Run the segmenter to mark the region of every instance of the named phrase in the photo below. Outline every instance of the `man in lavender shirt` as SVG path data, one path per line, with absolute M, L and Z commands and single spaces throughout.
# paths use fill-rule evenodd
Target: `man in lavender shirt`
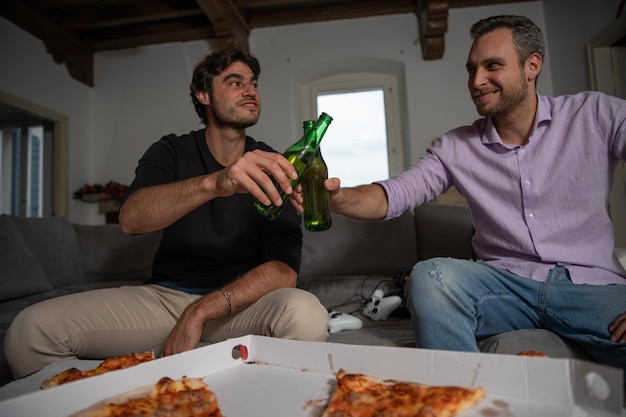
M 340 188 L 339 179 L 331 178 L 324 183 L 331 196 L 331 209 L 337 213 L 364 220 L 390 219 L 429 201 L 454 185 L 468 201 L 476 232 L 472 242 L 477 260 L 438 258 L 421 261 L 413 269 L 406 288 L 407 304 L 412 316 L 412 326 L 418 347 L 450 350 L 477 351 L 476 339 L 518 329 L 544 328 L 578 343 L 600 363 L 626 368 L 626 273 L 614 254 L 614 234 L 607 207 L 614 171 L 620 160 L 626 160 L 626 101 L 599 93 L 587 92 L 556 98 L 536 95 L 536 81 L 542 67 L 544 43 L 540 29 L 524 16 L 498 16 L 479 21 L 470 29 L 474 41 L 467 60 L 469 92 L 481 118 L 471 126 L 460 127 L 445 134 L 437 145 L 405 172 L 388 180 L 352 188 Z M 294 199 L 301 204 L 301 194 Z

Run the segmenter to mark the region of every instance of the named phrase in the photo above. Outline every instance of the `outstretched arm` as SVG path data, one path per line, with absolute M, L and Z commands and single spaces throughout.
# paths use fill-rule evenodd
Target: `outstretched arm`
M 131 234 L 144 233 L 165 228 L 201 205 L 217 197 L 227 197 L 237 193 L 250 193 L 268 206 L 271 199 L 275 204 L 282 205 L 282 200 L 270 177 L 274 178 L 285 192 L 292 193 L 289 178 L 294 179 L 298 177 L 294 168 L 284 156 L 278 153 L 256 150 L 251 152 L 247 152 L 231 165 L 217 172 L 181 181 L 142 188 L 130 195 L 120 210 L 119 222 L 123 232 Z

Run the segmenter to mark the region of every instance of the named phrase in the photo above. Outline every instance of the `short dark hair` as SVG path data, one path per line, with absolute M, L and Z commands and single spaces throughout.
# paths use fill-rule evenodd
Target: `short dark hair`
M 531 20 L 524 16 L 504 15 L 499 15 L 480 20 L 473 25 L 470 30 L 472 39 L 476 40 L 483 35 L 499 28 L 507 28 L 512 30 L 514 44 L 515 44 L 520 65 L 523 65 L 532 54 L 537 53 L 544 59 L 545 51 L 545 44 L 541 30 Z
M 211 96 L 213 92 L 213 86 L 212 82 L 215 76 L 220 74 L 230 65 L 235 62 L 242 62 L 248 66 L 257 78 L 260 73 L 260 64 L 257 58 L 250 54 L 235 48 L 226 48 L 212 53 L 208 55 L 201 61 L 197 63 L 194 69 L 190 86 L 190 94 L 195 109 L 203 124 L 208 124 L 204 105 L 197 100 L 196 93 L 202 91 L 207 91 Z

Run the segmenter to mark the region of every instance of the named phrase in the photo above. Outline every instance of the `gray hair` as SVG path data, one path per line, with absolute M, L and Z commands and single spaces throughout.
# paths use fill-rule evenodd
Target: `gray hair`
M 518 58 L 522 66 L 530 56 L 535 53 L 539 54 L 543 61 L 545 53 L 545 44 L 541 30 L 531 20 L 523 16 L 501 15 L 499 16 L 493 16 L 479 21 L 472 25 L 470 32 L 472 39 L 476 40 L 483 35 L 500 28 L 507 28 L 512 30 L 513 36 L 513 41 L 516 47 Z

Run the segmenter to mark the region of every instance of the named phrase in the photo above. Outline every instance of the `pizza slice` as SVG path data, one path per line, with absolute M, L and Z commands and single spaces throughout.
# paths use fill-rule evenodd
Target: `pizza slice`
M 219 407 L 217 399 L 214 393 L 201 378 L 191 378 L 183 377 L 177 381 L 167 377 L 163 377 L 153 386 L 144 387 L 98 403 L 71 416 L 72 417 L 157 417 L 161 416 L 176 417 L 223 417 Z
M 57 374 L 43 381 L 41 387 L 45 389 L 54 387 L 63 384 L 97 375 L 115 370 L 131 367 L 141 363 L 150 361 L 155 359 L 154 351 L 151 348 L 149 351 L 138 353 L 131 353 L 105 359 L 98 367 L 86 370 L 80 370 L 76 368 L 71 368 Z
M 342 369 L 336 375 L 337 383 L 321 417 L 373 417 L 377 416 L 394 417 L 452 417 L 484 400 L 485 392 L 483 388 L 468 388 L 453 386 L 434 386 L 411 382 L 392 380 L 381 380 L 370 375 L 355 373 L 347 373 Z

